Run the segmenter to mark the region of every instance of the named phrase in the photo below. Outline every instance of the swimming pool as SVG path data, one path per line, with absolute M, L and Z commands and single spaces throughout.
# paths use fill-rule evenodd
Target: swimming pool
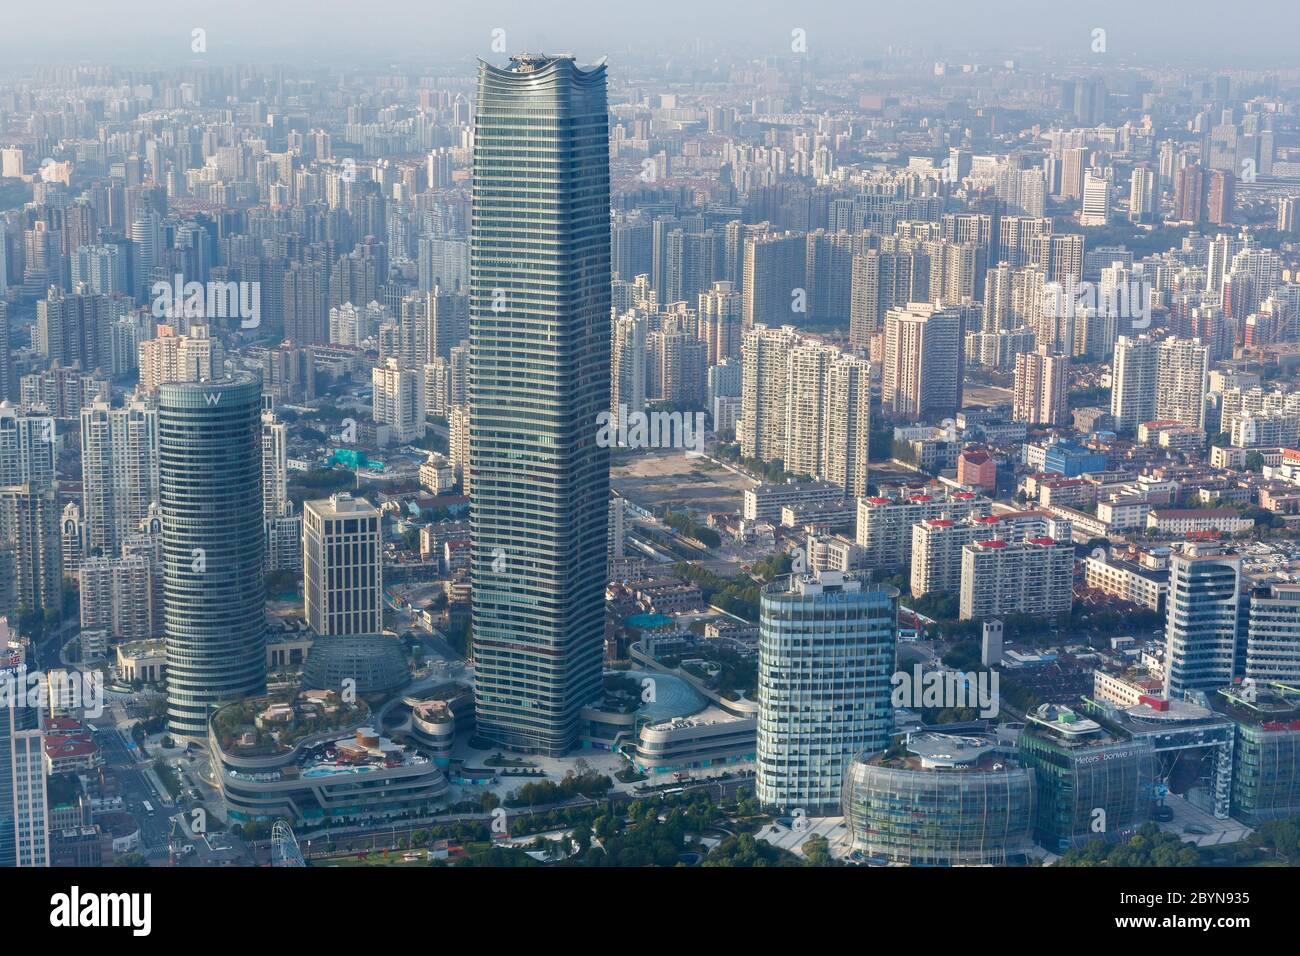
M 665 615 L 654 613 L 638 613 L 626 617 L 623 622 L 627 626 L 642 630 L 659 628 L 673 623 L 673 619 Z
M 303 772 L 301 776 L 305 778 L 310 778 L 334 775 L 346 773 L 356 774 L 372 772 L 377 768 L 369 765 L 361 765 L 355 766 L 331 764 L 327 765 L 319 765 Z

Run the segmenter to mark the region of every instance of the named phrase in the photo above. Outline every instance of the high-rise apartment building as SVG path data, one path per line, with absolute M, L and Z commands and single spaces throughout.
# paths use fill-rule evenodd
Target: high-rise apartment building
M 1035 424 L 1064 425 L 1068 423 L 1067 378 L 1068 357 L 1050 353 L 1046 346 L 1039 346 L 1036 351 L 1017 355 L 1013 381 L 1013 420 Z
M 1140 424 L 1156 419 L 1157 345 L 1148 335 L 1135 336 L 1119 336 L 1116 342 L 1113 361 L 1110 412 L 1118 430 L 1134 432 Z
M 919 298 L 918 294 L 929 280 L 921 274 L 923 268 L 928 269 L 924 256 L 910 252 L 893 252 L 868 249 L 853 257 L 850 292 L 850 342 L 856 348 L 866 348 L 871 336 L 883 330 L 886 314 L 891 309 L 901 307 Z
M 959 520 L 938 518 L 921 521 L 912 526 L 911 570 L 911 593 L 917 597 L 933 592 L 959 594 L 962 587 L 963 547 L 978 541 L 996 540 L 1017 543 L 1044 537 L 1067 542 L 1071 539 L 1072 527 L 1070 520 L 1045 511 L 1029 510 L 980 515 L 971 514 Z
M 497 746 L 548 754 L 563 754 L 577 744 L 583 709 L 601 696 L 609 484 L 609 450 L 596 443 L 598 415 L 608 410 L 610 397 L 610 251 L 609 137 L 605 66 L 582 71 L 570 56 L 519 55 L 504 69 L 480 63 L 475 119 L 471 247 L 471 321 L 470 436 L 473 620 L 477 733 Z
M 62 605 L 62 547 L 59 532 L 59 514 L 54 490 L 26 483 L 0 486 L 0 548 L 13 553 L 13 568 L 11 581 L 4 582 L 5 591 L 12 589 L 14 607 L 0 607 L 0 612 L 10 613 L 17 608 L 35 609 L 60 609 Z
M 766 461 L 780 458 L 786 451 L 786 402 L 788 394 L 790 354 L 801 339 L 792 325 L 778 328 L 759 326 L 745 331 L 741 348 L 742 358 L 741 417 L 737 424 L 736 433 L 743 457 Z
M 1111 180 L 1096 170 L 1090 170 L 1085 173 L 1079 224 L 1086 227 L 1101 227 L 1109 224 L 1111 207 L 1110 194 Z
M 157 327 L 156 337 L 139 343 L 139 358 L 140 390 L 150 393 L 166 382 L 188 382 L 203 381 L 223 376 L 224 350 L 219 340 L 211 337 L 207 325 L 192 325 L 187 335 L 178 335 L 174 327 L 164 324 Z
M 49 865 L 49 806 L 41 713 L 34 707 L 7 702 L 0 710 L 0 867 L 43 867 Z M 26 669 L 21 667 L 9 673 L 0 669 L 0 679 L 25 690 L 25 684 L 18 681 L 18 677 L 27 677 Z
M 126 536 L 136 531 L 158 497 L 158 411 L 141 401 L 131 401 L 123 408 L 112 408 L 104 401 L 97 401 L 81 411 L 81 434 L 83 489 L 83 514 L 86 525 L 86 543 L 88 548 L 105 556 L 115 556 Z
M 908 563 L 912 556 L 913 526 L 920 522 L 932 519 L 960 520 L 972 515 L 989 515 L 991 507 L 991 500 L 970 492 L 955 491 L 946 493 L 914 493 L 894 498 L 880 496 L 861 498 L 858 502 L 856 529 L 856 542 L 863 550 L 861 557 L 862 567 L 874 569 L 897 569 Z
M 822 462 L 817 476 L 844 487 L 848 496 L 859 497 L 867 494 L 870 433 L 871 370 L 869 362 L 855 356 L 841 355 L 827 369 L 823 405 L 826 410 Z
M 51 361 L 69 367 L 77 363 L 86 373 L 101 368 L 109 369 L 111 365 L 110 329 L 117 316 L 117 305 L 108 296 L 65 293 L 52 286 L 47 297 L 37 302 L 37 325 L 34 336 L 38 352 Z
M 1087 160 L 1087 150 L 1083 147 L 1072 147 L 1062 150 L 1061 159 L 1061 177 L 1059 197 L 1064 200 L 1079 199 L 1083 198 Z
M 1205 406 L 1208 378 L 1208 352 L 1199 339 L 1166 338 L 1157 345 L 1155 419 L 1176 421 L 1193 428 L 1203 428 L 1205 423 Z
M 462 494 L 469 496 L 471 492 L 470 451 L 470 422 L 468 405 L 449 405 L 448 416 L 448 430 L 449 436 L 448 457 L 457 470 L 462 484 Z
M 1215 170 L 1211 173 L 1206 201 L 1206 218 L 1209 223 L 1222 226 L 1232 224 L 1235 199 L 1235 177 L 1232 172 L 1224 170 Z
M 960 598 L 960 619 L 965 620 L 990 618 L 1013 613 L 1049 617 L 1068 612 L 1072 604 L 1074 549 L 1071 542 L 1042 537 L 1016 542 L 1000 540 L 975 541 L 963 547 Z
M 776 325 L 794 320 L 801 311 L 807 311 L 807 292 L 805 286 L 806 258 L 806 238 L 801 234 L 785 233 L 751 237 L 745 243 L 742 315 L 743 327 L 747 330 L 757 325 Z M 798 309 L 799 293 L 803 293 L 803 310 Z
M 903 308 L 890 310 L 886 316 L 884 360 L 882 373 L 881 402 L 885 412 L 900 420 L 928 420 L 936 423 L 955 414 L 962 403 L 962 385 L 964 377 L 964 321 L 962 310 L 915 302 Z
M 24 410 L 13 406 L 9 401 L 0 402 L 0 485 L 29 484 L 36 488 L 51 488 L 54 481 L 55 451 L 57 444 L 56 420 L 45 407 Z
M 708 365 L 715 365 L 726 359 L 739 357 L 741 339 L 742 298 L 729 281 L 714 282 L 710 289 L 699 294 L 698 303 L 699 334 L 706 344 Z
M 1133 168 L 1130 179 L 1129 206 L 1128 216 L 1130 221 L 1137 224 L 1147 224 L 1153 222 L 1155 210 L 1155 173 L 1145 165 Z
M 403 445 L 424 436 L 426 428 L 423 368 L 409 367 L 396 358 L 389 358 L 384 365 L 372 369 L 372 420 L 390 427 L 392 440 Z

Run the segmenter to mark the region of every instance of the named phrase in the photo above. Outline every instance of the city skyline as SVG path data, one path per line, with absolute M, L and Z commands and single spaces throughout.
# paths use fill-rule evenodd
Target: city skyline
M 212 915 L 192 901 L 231 897 L 227 868 L 275 882 L 278 934 L 342 941 L 433 891 L 454 909 L 492 901 L 459 870 L 530 869 L 502 912 L 517 924 L 554 889 L 565 907 L 667 898 L 635 885 L 570 886 L 586 870 L 679 882 L 678 870 L 763 869 L 764 899 L 820 900 L 812 880 L 849 881 L 924 930 L 941 868 L 989 929 L 1218 928 L 1266 924 L 1300 858 L 1300 57 L 1288 8 L 1097 4 L 1053 10 L 1018 1 L 878 7 L 569 4 L 134 3 L 117 10 L 76 0 L 56 12 L 0 12 L 0 870 L 20 872 L 14 911 L 183 939 Z M 284 870 L 311 867 L 365 882 L 365 919 L 320 912 L 321 890 Z

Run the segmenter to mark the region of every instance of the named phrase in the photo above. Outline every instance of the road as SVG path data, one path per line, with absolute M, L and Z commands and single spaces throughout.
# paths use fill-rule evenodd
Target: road
M 95 730 L 95 741 L 100 747 L 106 764 L 113 769 L 119 782 L 126 811 L 132 815 L 140 826 L 141 838 L 140 853 L 152 863 L 166 861 L 172 824 L 170 817 L 175 811 L 174 807 L 168 807 L 143 772 L 148 763 L 136 759 L 134 747 L 117 727 L 106 727 Z M 152 812 L 145 810 L 144 804 L 147 800 L 152 807 Z

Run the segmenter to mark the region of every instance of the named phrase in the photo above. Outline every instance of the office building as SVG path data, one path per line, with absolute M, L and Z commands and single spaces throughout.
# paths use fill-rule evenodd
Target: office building
M 478 734 L 497 746 L 558 756 L 577 744 L 583 708 L 599 698 L 602 684 L 610 452 L 593 441 L 598 414 L 608 411 L 610 395 L 610 287 L 609 142 L 605 66 L 581 70 L 570 56 L 519 55 L 504 69 L 480 63 L 475 118 L 471 255 L 470 457 L 475 688 Z
M 310 627 L 321 636 L 377 634 L 383 630 L 382 520 L 379 511 L 367 501 L 340 492 L 328 499 L 303 502 L 303 553 L 305 617 Z
M 744 252 L 744 274 L 742 296 L 742 323 L 745 330 L 753 329 L 757 325 L 777 326 L 794 320 L 807 311 L 805 281 L 806 259 L 806 238 L 801 234 L 786 233 L 755 236 L 746 240 Z M 798 292 L 805 295 L 805 308 L 799 309 Z
M 144 392 L 156 391 L 162 384 L 169 382 L 189 382 L 204 381 L 222 376 L 224 365 L 224 350 L 219 340 L 211 337 L 207 325 L 191 325 L 188 334 L 180 335 L 173 326 L 162 324 L 157 327 L 156 337 L 139 343 L 139 389 Z
M 827 571 L 778 579 L 761 593 L 758 686 L 759 706 L 756 795 L 763 806 L 785 812 L 801 810 L 810 817 L 839 813 L 843 775 L 854 756 L 886 750 L 893 727 L 890 676 L 894 669 L 899 591 L 887 586 L 873 586 L 839 572 Z
M 1036 792 L 1033 773 L 1021 764 L 1015 747 L 987 734 L 909 733 L 902 750 L 859 755 L 845 772 L 843 810 L 855 849 L 873 859 L 908 866 L 999 866 L 1024 864 L 1031 846 Z
M 1181 550 L 1171 555 L 1166 625 L 1166 697 L 1181 697 L 1189 690 L 1213 690 L 1230 684 L 1234 676 L 1240 676 L 1244 660 L 1243 626 L 1248 622 L 1248 611 L 1244 614 L 1241 590 L 1241 556 L 1218 545 L 1202 543 L 1185 543 Z

